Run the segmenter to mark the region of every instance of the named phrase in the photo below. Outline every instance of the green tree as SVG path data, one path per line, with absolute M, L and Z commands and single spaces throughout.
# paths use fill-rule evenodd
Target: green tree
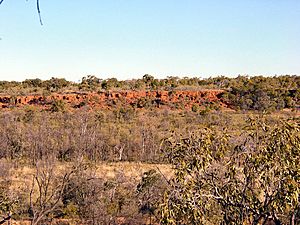
M 165 192 L 165 196 L 161 208 L 161 224 L 264 224 L 270 220 L 278 224 L 298 224 L 300 210 L 299 206 L 300 160 L 300 129 L 299 122 L 280 123 L 273 129 L 260 120 L 250 120 L 242 140 L 239 144 L 232 145 L 229 136 L 224 132 L 219 132 L 209 129 L 201 130 L 184 138 L 173 136 L 165 141 L 166 149 L 166 155 L 168 162 L 172 164 L 175 172 L 174 177 L 170 182 L 169 190 Z
M 53 99 L 53 100 L 51 104 L 50 111 L 53 112 L 65 112 L 66 110 L 66 105 L 64 101 L 63 100 L 59 100 Z
M 94 90 L 92 91 L 96 90 L 96 88 L 100 87 L 100 85 L 102 81 L 102 80 L 92 75 L 88 75 L 87 77 L 83 77 L 79 88 L 82 89 L 83 89 Z
M 44 81 L 42 86 L 46 88 L 46 90 L 55 92 L 62 88 L 66 87 L 72 83 L 63 78 L 55 78 L 53 77 L 49 80 Z

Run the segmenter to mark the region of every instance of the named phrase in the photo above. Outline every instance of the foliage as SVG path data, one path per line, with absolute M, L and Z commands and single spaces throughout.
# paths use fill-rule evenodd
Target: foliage
M 166 181 L 156 170 L 152 169 L 150 170 L 145 172 L 143 175 L 141 180 L 137 186 L 137 197 L 139 200 L 139 212 L 143 214 L 148 214 L 149 216 L 150 222 L 152 217 L 155 217 L 156 221 L 158 219 L 159 215 L 156 214 L 162 197 L 162 195 L 166 187 Z
M 144 224 L 148 223 L 177 224 L 262 224 L 269 221 L 285 224 L 299 224 L 299 124 L 297 111 L 290 110 L 263 115 L 263 119 L 246 119 L 275 110 L 299 107 L 299 76 L 263 77 L 246 77 L 240 76 L 236 78 L 216 77 L 206 79 L 169 77 L 165 79 L 157 79 L 147 74 L 141 79 L 120 82 L 115 78 L 103 80 L 92 76 L 86 76 L 79 85 L 56 77 L 46 81 L 33 79 L 22 82 L 0 82 L 0 92 L 13 96 L 2 101 L 11 101 L 9 109 L 2 110 L 0 114 L 0 159 L 9 161 L 13 168 L 5 169 L 0 163 L 0 213 L 6 216 L 10 209 L 14 218 L 38 218 L 45 223 L 54 218 L 78 219 L 84 224 L 118 224 L 118 219 L 127 218 L 125 224 Z M 241 111 L 230 112 L 218 111 L 218 105 L 201 99 L 189 109 L 185 109 L 183 102 L 169 103 L 168 107 L 153 97 L 147 96 L 136 102 L 128 103 L 120 96 L 110 101 L 112 110 L 98 109 L 90 110 L 87 106 L 89 100 L 84 100 L 74 107 L 81 108 L 68 110 L 63 100 L 53 100 L 50 104 L 51 110 L 42 110 L 32 107 L 19 108 L 15 101 L 19 94 L 62 92 L 69 90 L 90 92 L 108 90 L 168 90 L 170 99 L 176 90 L 199 90 L 204 88 L 215 89 L 224 89 L 222 101 Z M 172 165 L 174 173 L 165 175 L 155 170 L 149 170 L 144 173 L 140 180 L 129 177 L 120 172 L 112 178 L 99 178 L 95 171 L 83 171 L 70 174 L 70 166 L 79 158 L 98 164 L 120 161 L 120 165 L 129 161 L 153 163 L 164 163 Z M 9 171 L 24 170 L 25 166 L 38 166 L 23 176 L 11 175 Z M 48 167 L 39 163 L 49 163 L 50 159 L 59 164 Z M 33 180 L 28 182 L 28 174 L 34 174 Z M 157 104 L 162 106 L 160 110 L 154 110 Z M 181 110 L 176 111 L 169 110 L 176 107 Z M 161 149 L 165 150 L 164 155 L 161 154 Z
M 102 80 L 92 75 L 88 75 L 87 77 L 83 77 L 80 86 L 79 84 L 79 89 L 82 90 L 90 90 L 95 91 L 100 85 Z
M 53 78 L 43 81 L 39 79 L 28 79 L 22 82 L 16 82 L 0 81 L 0 92 L 4 94 L 8 94 L 16 96 L 31 93 L 56 92 L 67 90 L 97 91 L 110 90 L 164 90 L 168 91 L 181 90 L 221 89 L 225 91 L 221 97 L 223 101 L 227 103 L 235 109 L 240 110 L 253 110 L 265 112 L 269 112 L 286 108 L 293 109 L 299 108 L 300 104 L 300 76 L 290 75 L 270 77 L 256 76 L 251 77 L 245 76 L 239 76 L 235 78 L 230 78 L 222 76 L 217 77 L 203 78 L 194 77 L 192 78 L 185 77 L 181 79 L 177 77 L 168 77 L 164 79 L 156 79 L 153 75 L 146 74 L 140 79 L 121 81 L 115 78 L 111 78 L 103 80 L 92 75 L 83 77 L 81 83 L 77 84 L 66 80 L 62 78 Z
M 237 108 L 244 110 L 274 111 L 275 109 L 278 110 L 285 108 L 293 108 L 297 105 L 299 105 L 299 96 L 300 80 L 298 76 L 290 76 L 270 77 L 266 77 L 259 76 L 250 78 L 246 77 L 238 77 L 234 79 L 229 83 L 228 88 L 231 88 L 224 96 L 225 99 Z
M 190 134 L 187 138 L 173 136 L 165 141 L 166 157 L 173 166 L 175 171 L 175 176 L 170 182 L 170 188 L 165 194 L 164 201 L 161 206 L 162 224 L 254 224 L 262 223 L 271 220 L 286 224 L 293 220 L 294 224 L 300 221 L 295 216 L 299 214 L 300 150 L 299 121 L 279 124 L 273 129 L 261 120 L 250 120 L 249 125 L 240 144 L 236 145 L 231 145 L 227 132 L 220 133 L 210 129 L 206 129 Z
M 70 86 L 70 82 L 63 78 L 56 78 L 52 77 L 50 80 L 44 81 L 42 85 L 43 85 L 43 88 L 44 86 L 46 90 L 53 92 L 57 91 L 63 88 L 68 86 L 69 84 Z
M 49 110 L 52 112 L 64 112 L 66 111 L 66 107 L 65 103 L 61 100 L 59 100 L 53 99 L 52 104 L 51 102 L 51 106 Z

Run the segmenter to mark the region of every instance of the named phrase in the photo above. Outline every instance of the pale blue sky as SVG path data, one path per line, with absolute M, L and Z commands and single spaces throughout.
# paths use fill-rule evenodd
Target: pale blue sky
M 91 74 L 101 78 L 114 77 L 121 79 L 138 78 L 147 73 L 156 77 L 177 76 L 191 76 L 206 77 L 220 75 L 235 76 L 239 74 L 260 75 L 300 74 L 300 0 L 161 0 L 50 0 L 40 0 L 40 4 L 44 26 L 40 26 L 35 6 L 35 0 L 5 0 L 0 7 L 0 65 L 0 80 L 21 80 L 38 77 L 44 79 L 55 77 L 64 77 L 70 80 L 77 81 L 86 75 Z

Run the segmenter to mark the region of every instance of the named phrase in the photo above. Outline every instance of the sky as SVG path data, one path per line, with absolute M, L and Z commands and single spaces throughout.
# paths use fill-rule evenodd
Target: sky
M 39 22 L 35 0 L 20 0 L 16 1 L 4 0 L 0 7 L 0 80 L 22 80 L 35 78 L 48 79 L 52 77 L 61 77 L 71 81 L 79 81 L 83 76 L 94 75 L 103 79 L 115 77 L 121 80 L 139 78 L 146 74 L 150 74 L 158 78 L 163 78 L 169 76 L 207 77 L 221 75 L 233 77 L 240 75 L 261 75 L 270 76 L 288 74 L 300 74 L 300 0 L 156 0 L 50 0 L 40 0 L 41 15 L 43 20 L 43 27 Z

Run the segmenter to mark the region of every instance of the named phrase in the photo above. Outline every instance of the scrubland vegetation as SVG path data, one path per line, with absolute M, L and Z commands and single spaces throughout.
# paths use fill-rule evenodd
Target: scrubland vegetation
M 22 82 L 14 82 L 0 81 L 0 93 L 4 94 L 8 94 L 12 96 L 34 94 L 48 95 L 52 92 L 62 92 L 67 90 L 80 91 L 98 91 L 121 90 L 165 90 L 169 91 L 184 90 L 219 89 L 225 90 L 223 98 L 236 109 L 241 110 L 273 111 L 288 108 L 293 109 L 299 107 L 300 85 L 300 76 L 289 76 L 267 77 L 257 76 L 253 77 L 239 76 L 236 78 L 230 78 L 221 76 L 217 77 L 204 79 L 198 78 L 187 78 L 169 77 L 165 79 L 155 79 L 152 75 L 145 74 L 142 79 L 119 81 L 115 78 L 103 80 L 93 76 L 83 77 L 81 83 L 76 83 L 68 81 L 62 78 L 53 78 L 49 80 L 43 81 L 39 79 L 29 79 Z
M 116 105 L 109 109 L 93 109 L 86 105 L 76 108 L 70 108 L 61 101 L 53 101 L 50 110 L 30 105 L 0 109 L 0 213 L 4 218 L 3 223 L 12 219 L 22 224 L 251 224 L 300 224 L 299 186 L 300 180 L 300 129 L 299 110 L 300 76 L 258 77 L 241 77 L 233 78 L 219 77 L 206 79 L 192 78 L 179 79 L 174 77 L 160 80 L 146 74 L 141 80 L 119 81 L 115 79 L 102 80 L 92 76 L 84 77 L 81 83 L 75 83 L 56 78 L 46 81 L 35 79 L 18 82 L 0 82 L 0 91 L 2 95 L 16 96 L 34 94 L 50 95 L 52 93 L 63 93 L 67 91 L 88 92 L 127 90 L 164 90 L 171 91 L 186 90 L 219 89 L 224 91 L 221 97 L 229 106 L 230 110 L 217 107 L 213 104 L 195 105 L 191 108 L 158 108 L 150 104 L 145 107 L 134 107 L 126 104 Z

